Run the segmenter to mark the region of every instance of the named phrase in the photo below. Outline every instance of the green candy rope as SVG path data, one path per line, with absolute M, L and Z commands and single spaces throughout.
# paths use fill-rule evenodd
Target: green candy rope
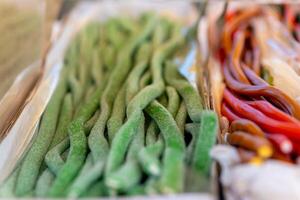
M 51 171 L 46 169 L 43 172 L 40 176 L 37 182 L 35 190 L 35 196 L 40 197 L 46 197 L 46 196 L 51 185 L 53 183 L 54 177 Z
M 11 197 L 15 197 L 15 190 L 16 184 L 18 177 L 20 169 L 19 167 L 12 172 L 12 173 L 5 181 L 0 187 L 0 197 L 7 197 L 5 198 Z
M 184 133 L 185 126 L 187 115 L 187 110 L 185 104 L 185 103 L 183 100 L 180 104 L 178 111 L 176 115 L 175 120 L 178 126 L 182 133 Z
M 69 71 L 73 71 L 74 72 L 70 72 L 68 79 L 69 86 L 72 94 L 72 101 L 74 105 L 74 107 L 78 105 L 80 103 L 81 97 L 83 93 L 83 90 L 81 86 L 79 81 L 77 79 L 74 73 L 75 73 L 75 69 Z
M 74 120 L 70 125 L 68 129 L 69 134 L 70 138 L 70 151 L 67 160 L 60 170 L 59 171 L 57 176 L 53 184 L 48 193 L 49 197 L 59 197 L 64 195 L 66 190 L 73 180 L 84 163 L 85 158 L 87 153 L 87 138 L 86 138 L 83 126 L 83 122 L 80 120 Z
M 65 163 L 63 158 L 61 156 L 62 153 L 66 151 L 69 146 L 70 142 L 68 137 L 66 135 L 62 141 L 55 146 L 49 151 L 48 152 L 45 157 L 45 161 L 48 167 L 51 170 L 52 174 L 53 172 L 56 176 L 58 172 L 64 164 Z M 91 119 L 85 124 L 85 128 L 86 132 L 90 132 L 89 131 L 94 124 L 99 113 L 98 110 Z
M 49 169 L 53 174 L 57 175 L 65 163 L 61 156 L 62 153 L 69 147 L 70 143 L 70 141 L 68 137 L 65 138 L 65 139 L 58 144 L 47 153 L 45 157 L 45 162 L 47 165 Z
M 214 144 L 215 144 L 218 131 L 218 119 L 217 114 L 212 111 L 206 110 L 202 112 L 201 117 L 200 129 L 198 134 L 196 135 L 195 140 L 195 148 L 193 153 L 192 162 L 192 166 L 197 170 L 195 171 L 201 172 L 206 175 L 210 174 L 211 159 L 209 153 Z
M 185 127 L 186 131 L 190 133 L 192 135 L 192 139 L 191 139 L 190 143 L 187 148 L 186 155 L 187 163 L 190 164 L 193 156 L 193 152 L 195 148 L 196 137 L 199 132 L 200 127 L 200 123 L 193 123 L 189 124 L 186 124 Z
M 168 35 L 169 27 L 167 21 L 163 20 L 161 22 L 156 28 L 155 32 L 153 36 L 153 40 L 152 45 L 153 43 L 153 48 L 157 48 L 167 37 Z M 157 137 L 158 128 L 156 124 L 152 121 L 149 126 L 146 135 L 146 144 L 148 145 L 152 144 L 156 141 Z
M 192 167 L 187 170 L 186 179 L 186 191 L 193 192 L 201 190 L 202 191 L 207 191 L 208 189 L 209 175 L 211 167 L 211 159 L 209 153 L 211 149 L 215 143 L 218 130 L 218 119 L 216 113 L 211 111 L 205 110 L 201 114 L 201 121 L 200 125 L 194 122 L 192 125 L 187 125 L 187 129 L 191 129 L 190 132 L 194 133 L 193 138 L 187 149 L 187 154 L 189 157 L 188 163 L 189 161 Z
M 108 81 L 107 86 L 104 91 L 101 101 L 101 113 L 95 125 L 91 131 L 89 138 L 89 146 L 91 150 L 93 157 L 94 162 L 101 158 L 102 152 L 102 147 L 103 143 L 107 142 L 104 136 L 104 132 L 107 121 L 111 113 L 111 107 L 113 103 L 113 99 L 114 99 L 120 87 L 126 78 L 131 66 L 131 57 L 135 50 L 151 33 L 156 22 L 155 18 L 148 21 L 141 34 L 136 36 L 136 35 L 132 36 L 132 41 L 127 44 L 124 48 L 118 57 L 117 64 L 112 73 Z
M 165 142 L 165 146 L 166 146 L 163 157 L 163 162 L 162 175 L 159 181 L 160 185 L 161 192 L 165 193 L 169 193 L 180 192 L 183 190 L 184 174 L 184 162 L 185 144 L 181 133 L 175 121 L 172 116 L 167 109 L 162 106 L 161 104 L 156 101 L 154 101 L 146 108 L 146 112 L 155 120 L 160 129 Z
M 114 140 L 113 140 L 109 154 L 105 172 L 106 176 L 118 168 L 124 159 L 126 151 L 128 147 L 130 142 L 134 136 L 136 132 L 142 116 L 142 110 L 152 101 L 158 97 L 163 93 L 164 89 L 164 82 L 162 76 L 162 64 L 165 59 L 181 44 L 182 38 L 179 33 L 178 36 L 170 39 L 169 41 L 156 50 L 152 59 L 151 67 L 151 71 L 153 74 L 153 83 L 143 89 L 132 99 L 128 105 L 127 110 L 127 116 L 128 120 L 126 122 L 119 130 L 116 135 Z
M 126 114 L 125 115 L 126 109 L 125 96 L 126 92 L 125 87 L 122 87 L 122 88 L 119 92 L 114 103 L 112 113 L 110 118 L 107 123 L 108 137 L 108 138 L 110 145 L 112 141 L 116 132 L 117 132 L 122 125 Z
M 101 174 L 101 170 L 99 170 L 99 166 L 104 165 L 100 162 L 98 162 L 88 171 L 83 171 L 81 176 L 76 179 L 76 185 L 71 187 L 70 191 L 70 195 L 79 196 L 78 192 L 80 193 L 86 189 L 94 179 L 94 177 L 96 177 Z M 78 119 L 83 118 L 85 119 L 80 121 L 86 121 L 87 117 L 85 113 L 89 113 L 86 108 L 90 107 L 90 106 L 98 104 L 98 99 L 101 97 L 103 88 L 105 85 L 105 81 L 108 77 L 108 75 L 103 76 L 105 77 L 102 76 L 104 80 L 104 82 L 99 83 L 98 88 L 98 92 L 99 94 L 96 93 L 90 100 L 89 98 L 87 105 L 81 106 L 83 107 L 79 110 L 83 111 L 78 113 Z M 85 123 L 84 128 L 85 132 L 89 132 L 92 127 L 94 127 L 97 122 L 98 119 L 95 119 L 96 113 L 95 113 L 93 117 L 88 121 Z M 107 140 L 102 140 L 102 145 L 101 143 L 102 151 L 101 149 L 102 155 L 100 156 L 104 158 L 107 154 L 108 150 L 108 145 L 106 141 Z M 55 196 L 58 195 L 65 195 L 60 191 L 59 190 L 57 195 L 53 192 Z M 82 160 L 84 156 L 83 152 L 82 151 L 80 157 Z M 67 168 L 71 166 L 68 166 L 64 168 L 66 169 L 64 173 L 67 174 Z M 70 179 L 66 184 L 70 185 Z M 51 190 L 57 190 L 58 186 L 56 186 L 57 188 Z M 77 170 L 81 169 L 78 166 Z M 61 175 L 63 181 L 63 175 Z M 75 172 L 74 170 L 74 174 L 75 176 Z M 72 161 L 69 162 L 72 163 Z M 72 148 L 72 143 L 71 146 Z M 60 154 L 55 154 L 58 155 Z
M 84 126 L 85 126 L 86 133 L 89 133 L 92 128 L 94 125 L 99 116 L 100 112 L 100 110 L 97 110 L 91 118 L 86 122 Z
M 141 150 L 138 154 L 138 158 L 142 168 L 148 175 L 154 176 L 156 177 L 160 175 L 161 171 L 161 164 L 159 160 L 159 157 L 162 151 L 163 151 L 164 143 L 163 145 L 163 140 L 158 140 L 158 141 L 151 145 L 147 146 Z
M 101 113 L 97 121 L 90 134 L 89 141 L 89 145 L 91 149 L 92 154 L 95 161 L 95 166 L 99 162 L 105 162 L 108 150 L 102 147 L 108 145 L 105 138 L 103 134 L 106 122 L 109 114 L 110 114 L 111 110 L 110 106 L 116 92 L 120 86 L 123 80 L 120 80 L 120 76 L 126 78 L 127 71 L 129 71 L 130 66 L 130 62 L 129 57 L 137 46 L 144 40 L 146 39 L 151 32 L 153 28 L 155 21 L 151 20 L 146 26 L 145 30 L 139 35 L 137 40 L 134 36 L 132 41 L 119 56 L 118 64 L 112 73 L 107 86 L 104 92 L 103 97 L 101 101 Z M 128 60 L 124 62 L 128 64 L 123 63 L 124 59 Z
M 165 74 L 167 74 L 166 79 L 167 83 L 175 88 L 183 99 L 185 103 L 187 110 L 188 113 L 190 117 L 193 122 L 198 123 L 200 122 L 201 116 L 202 106 L 200 101 L 200 97 L 195 88 L 186 80 L 181 76 L 179 74 L 177 70 L 176 66 L 169 62 L 166 65 L 166 69 Z
M 108 191 L 106 190 L 108 190 L 105 184 L 101 179 L 100 181 L 99 181 L 91 186 L 87 191 L 83 193 L 80 197 L 95 197 L 104 196 L 108 196 Z
M 163 150 L 163 142 L 161 137 L 158 137 L 158 141 L 147 146 L 142 149 L 139 154 L 139 160 L 141 164 L 142 167 L 146 173 L 150 175 L 157 176 L 160 174 L 161 170 L 160 171 L 161 165 L 159 159 L 159 157 L 161 154 Z M 166 91 L 168 98 L 168 104 L 167 108 L 170 113 L 174 117 L 178 109 L 180 101 L 180 97 L 179 96 L 174 88 L 168 86 L 167 88 L 166 86 Z M 154 124 L 155 126 L 152 127 L 156 127 L 156 124 L 151 122 L 149 129 L 150 128 L 152 124 Z M 148 134 L 152 134 L 154 133 L 148 132 L 146 133 Z
M 65 164 L 60 156 L 60 155 L 65 147 L 68 146 L 68 141 L 64 141 L 66 145 L 62 144 L 61 151 L 59 147 L 54 153 L 53 161 L 58 161 L 59 164 L 53 162 L 53 166 L 60 166 L 57 170 L 57 177 L 54 182 L 48 193 L 51 196 L 60 196 L 64 195 L 64 191 L 71 183 L 71 182 L 75 177 L 77 173 L 81 168 L 84 162 L 87 150 L 87 146 L 86 131 L 92 127 L 86 127 L 85 124 L 89 125 L 89 121 L 87 122 L 88 119 L 90 119 L 91 115 L 94 114 L 99 105 L 99 100 L 102 95 L 102 89 L 105 84 L 105 80 L 107 76 L 103 74 L 102 76 L 102 82 L 96 82 L 98 88 L 94 95 L 90 98 L 81 106 L 76 115 L 75 120 L 70 124 L 68 129 L 70 140 L 70 151 L 67 158 Z M 97 69 L 96 65 L 100 64 L 98 68 L 100 72 L 99 73 L 103 72 L 103 66 L 99 59 L 97 59 L 98 55 L 97 50 L 92 50 L 94 44 L 89 44 L 90 51 L 94 52 L 94 59 L 91 65 L 91 69 Z M 97 43 L 96 38 L 93 43 Z M 88 56 L 83 53 L 80 55 Z M 100 77 L 99 74 L 95 79 Z M 103 40 L 99 40 L 100 43 Z M 51 158 L 51 152 L 49 157 Z M 69 140 L 68 138 L 65 140 Z
M 74 106 L 80 107 L 80 102 L 84 101 L 84 95 L 88 89 L 89 83 L 92 77 L 93 77 L 90 72 L 94 65 L 93 61 L 90 57 L 96 49 L 95 45 L 98 43 L 99 35 L 97 28 L 97 23 L 91 23 L 82 31 L 81 31 L 77 37 L 77 47 L 71 55 L 72 63 L 75 66 L 70 66 L 73 70 L 69 78 L 71 91 L 73 95 L 74 102 Z M 98 69 L 101 71 L 101 64 Z M 75 116 L 77 116 L 77 112 L 76 114 Z
M 97 86 L 101 85 L 102 80 L 103 82 L 104 77 L 103 77 L 105 72 L 104 71 L 103 67 L 103 63 L 101 62 L 99 54 L 100 54 L 98 50 L 94 50 L 93 54 L 93 58 L 91 59 L 93 60 L 91 70 L 91 76 L 93 81 Z
M 68 125 L 71 121 L 72 120 L 73 108 L 71 96 L 71 94 L 66 94 L 66 97 L 65 95 L 60 115 L 59 120 L 56 132 L 53 139 L 49 149 L 51 149 L 59 143 L 65 138 L 67 137 L 67 127 Z
M 65 163 L 63 159 L 60 155 L 69 147 L 69 138 L 65 138 L 63 141 L 50 151 L 48 153 L 46 156 L 46 162 L 51 170 L 52 171 L 56 174 L 57 174 L 64 164 Z M 72 185 L 69 192 L 69 195 L 75 197 L 79 190 L 79 189 L 76 188 L 85 184 L 82 184 L 82 183 L 78 186 L 78 182 L 80 182 L 80 179 L 86 179 L 87 176 L 84 173 L 88 172 L 91 173 L 98 173 L 99 166 L 94 168 L 98 171 L 96 172 L 91 172 L 89 168 L 92 168 L 87 166 L 92 166 L 91 156 L 88 157 L 90 158 L 86 162 L 81 172 L 81 176 L 77 177 Z M 99 111 L 96 111 L 94 115 L 86 122 L 85 127 L 86 133 L 88 133 L 94 124 L 99 114 Z M 76 189 L 75 193 L 74 191 L 74 186 Z M 89 170 L 84 170 L 84 169 L 88 169 Z
M 70 139 L 70 151 L 68 155 L 67 159 L 65 163 L 59 171 L 55 180 L 52 186 L 49 191 L 48 195 L 52 197 L 56 197 L 64 195 L 64 193 L 71 183 L 84 163 L 87 152 L 87 140 L 84 125 L 86 121 L 90 119 L 95 112 L 98 107 L 99 103 L 98 99 L 99 99 L 102 93 L 101 87 L 88 102 L 82 107 L 78 113 L 78 117 L 72 121 L 68 128 L 68 131 Z
M 68 196 L 77 197 L 88 192 L 88 188 L 91 187 L 92 187 L 92 185 L 102 174 L 104 168 L 105 162 L 108 152 L 109 151 L 108 146 L 104 146 L 103 154 L 104 153 L 106 153 L 106 155 L 103 155 L 102 160 L 100 160 L 95 163 L 90 167 L 89 166 L 88 170 L 83 170 L 79 177 L 77 177 L 77 178 L 72 186 L 71 187 Z M 75 183 L 76 181 L 76 185 Z
M 159 129 L 156 123 L 152 120 L 149 125 L 146 133 L 146 143 L 147 147 L 149 145 L 155 144 L 154 143 L 157 141 L 159 133 Z M 159 102 L 163 105 L 165 106 L 167 105 L 167 101 L 168 101 L 166 96 L 164 95 L 163 95 L 159 98 Z
M 70 188 L 67 196 L 69 197 L 76 198 L 83 194 L 86 190 L 87 192 L 89 185 L 90 187 L 93 182 L 96 182 L 98 176 L 99 177 L 102 173 L 102 171 L 104 167 L 104 163 L 98 162 L 93 166 L 92 158 L 90 154 L 87 158 L 86 162 L 77 178 L 74 181 Z
M 66 91 L 66 84 L 65 77 L 66 71 L 63 69 L 58 85 L 51 98 L 44 112 L 41 122 L 39 131 L 32 145 L 24 159 L 21 165 L 19 174 L 16 186 L 16 193 L 18 196 L 22 196 L 33 190 L 35 186 L 39 173 L 40 168 L 44 159 L 44 157 L 51 143 L 53 136 L 55 133 L 56 126 L 58 121 L 60 108 Z
M 98 50 L 99 50 L 98 58 L 101 62 L 99 63 L 101 64 L 98 73 L 101 73 L 102 77 L 106 76 L 107 82 L 109 77 L 108 75 L 110 74 L 116 63 L 115 62 L 116 52 L 117 52 L 113 45 L 108 42 L 108 37 L 107 32 L 105 26 L 101 25 L 100 28 L 100 33 L 99 46 Z M 104 80 L 100 79 L 99 82 L 101 82 Z M 97 71 L 97 66 L 96 69 Z
M 69 190 L 67 196 L 75 198 L 76 197 L 78 197 L 87 191 L 89 186 L 102 174 L 102 172 L 104 165 L 104 161 L 103 162 L 99 161 L 94 164 L 93 163 L 91 154 L 89 154 L 84 166 L 83 167 L 79 175 L 74 181 Z M 102 147 L 103 147 L 103 153 L 102 157 L 104 158 L 105 161 L 105 156 L 107 155 L 108 151 L 108 146 L 106 142 Z M 95 113 L 93 117 L 86 123 L 86 127 L 88 123 L 94 124 L 98 118 L 94 117 L 99 115 Z M 87 128 L 87 132 L 89 132 L 92 127 L 92 126 Z
M 103 163 L 107 155 L 108 149 L 108 144 L 105 138 L 100 134 L 100 135 L 96 132 L 103 120 L 106 116 L 107 112 L 105 112 L 105 105 L 107 108 L 107 97 L 110 102 L 112 100 L 112 96 L 110 96 L 109 92 L 111 88 L 115 86 L 115 85 L 116 84 L 112 83 L 113 77 L 117 75 L 117 71 L 113 71 L 112 74 L 113 73 L 109 79 L 108 85 L 105 89 L 103 93 L 101 104 L 101 113 L 99 117 L 95 123 L 91 131 L 89 138 L 89 146 L 91 147 L 91 151 L 92 155 L 96 153 L 99 159 L 95 162 L 93 167 L 88 171 L 83 173 L 76 181 L 76 185 L 71 188 L 72 189 L 70 195 L 78 196 L 80 192 L 84 192 L 87 188 L 97 177 L 101 175 L 101 170 L 98 169 L 105 164 Z M 91 138 L 96 137 L 94 136 L 98 137 L 99 141 L 95 140 L 91 140 Z M 93 144 L 95 144 L 99 145 L 98 147 Z M 77 194 L 76 191 L 80 191 Z M 95 155 L 93 160 L 95 160 Z M 98 148 L 93 148 L 96 147 Z M 80 155 L 83 156 L 85 155 Z
M 137 64 L 129 74 L 125 85 L 127 86 L 125 91 L 125 87 L 122 88 L 119 92 L 114 103 L 112 113 L 110 118 L 107 123 L 108 135 L 110 145 L 112 141 L 115 134 L 119 129 L 122 125 L 124 120 L 126 109 L 125 99 L 127 103 L 138 91 L 139 89 L 138 85 L 139 79 L 139 78 L 145 69 L 146 69 L 148 61 L 147 62 L 150 52 L 150 46 L 146 43 L 142 45 L 137 54 Z M 146 61 L 145 59 L 146 56 Z M 126 94 L 126 99 L 125 97 Z
M 72 103 L 70 94 L 66 94 L 64 102 L 63 107 L 61 112 L 60 119 L 56 133 L 54 137 L 51 145 L 48 152 L 45 157 L 45 161 L 48 167 L 51 171 L 53 173 L 56 175 L 61 168 L 64 164 L 64 160 L 62 159 L 60 155 L 68 148 L 70 143 L 69 140 L 67 133 L 68 133 L 68 126 L 71 121 L 72 117 Z
M 115 134 L 119 129 L 122 125 L 124 120 L 126 110 L 125 105 L 125 93 L 126 95 L 126 102 L 130 102 L 128 101 L 137 93 L 139 89 L 138 85 L 139 81 L 141 75 L 147 67 L 148 62 L 150 55 L 150 46 L 146 43 L 141 46 L 141 47 L 137 55 L 137 63 L 136 65 L 130 73 L 128 77 L 125 85 L 127 86 L 125 91 L 125 87 L 124 86 L 118 94 L 114 103 L 113 110 L 110 118 L 107 123 L 108 133 L 108 138 L 110 143 L 110 145 L 112 141 Z
M 158 181 L 157 177 L 150 177 L 145 183 L 145 190 L 146 194 L 151 195 L 153 195 L 158 194 L 159 190 L 159 185 L 157 179 Z
M 162 19 L 158 25 L 156 27 L 152 40 L 153 49 L 155 49 L 168 38 L 169 27 L 167 21 Z
M 126 103 L 127 105 L 138 92 L 139 90 L 139 82 L 144 71 L 147 69 L 149 61 L 151 57 L 151 48 L 150 44 L 146 43 L 142 45 L 137 54 L 136 65 L 131 72 L 128 77 L 128 79 L 126 91 Z
M 105 52 L 102 52 L 103 56 L 102 56 L 104 64 L 105 64 L 105 72 L 107 73 L 111 73 L 115 67 L 116 63 L 115 59 L 117 56 L 117 50 L 111 45 L 107 45 L 105 48 Z
M 126 162 L 117 170 L 113 173 L 109 175 L 105 182 L 107 186 L 113 189 L 122 191 L 126 191 L 132 187 L 138 184 L 142 177 L 142 175 L 139 167 L 136 161 L 135 160 L 131 162 Z
M 173 87 L 167 86 L 166 89 L 166 91 L 168 99 L 168 104 L 167 109 L 171 114 L 174 118 L 175 117 L 179 107 L 180 103 L 180 98 L 177 92 Z
M 146 132 L 146 145 L 148 146 L 153 144 L 157 141 L 157 137 L 159 130 L 159 129 L 154 121 L 151 121 Z
M 151 75 L 150 71 L 146 71 L 143 76 L 142 75 L 140 82 L 139 81 L 139 86 L 142 90 L 147 85 L 150 83 L 151 79 Z
M 93 53 L 95 46 L 95 44 L 97 44 L 99 36 L 97 28 L 97 23 L 91 23 L 87 25 L 87 26 L 79 35 L 79 56 L 78 54 L 79 59 L 77 63 L 77 64 L 81 65 L 77 67 L 78 71 L 78 76 L 80 84 L 82 88 L 83 93 L 86 91 L 88 84 L 89 79 L 91 78 L 90 75 L 89 70 L 90 72 L 93 64 L 90 58 Z
M 119 49 L 122 48 L 123 45 L 125 40 L 125 36 L 120 30 L 120 24 L 117 19 L 112 19 L 108 21 L 106 25 L 107 25 L 106 27 L 108 35 L 107 35 L 109 42 L 113 45 L 115 49 Z
M 78 72 L 77 71 L 80 65 L 78 63 L 79 52 L 80 42 L 80 37 L 76 37 L 76 38 L 73 42 L 68 51 L 65 60 L 65 66 L 69 68 L 69 72 L 67 78 L 68 86 L 70 89 L 72 96 L 72 102 L 75 108 L 79 103 L 83 95 L 83 88 L 80 81 L 78 80 L 77 76 Z
M 115 189 L 126 190 L 125 186 L 129 188 L 136 184 L 139 179 L 141 175 L 139 168 L 137 164 L 136 157 L 137 152 L 141 150 L 144 145 L 144 134 L 140 131 L 135 136 L 129 150 L 127 157 L 129 158 L 123 166 L 118 170 L 107 178 L 107 182 L 109 186 Z M 141 48 L 137 58 L 137 66 L 133 70 L 129 76 L 128 88 L 127 97 L 127 101 L 128 103 L 137 92 L 139 90 L 137 85 L 139 81 L 141 74 L 145 70 L 147 66 L 147 62 L 144 58 L 147 52 L 150 53 L 150 47 L 146 46 Z M 129 174 L 132 180 L 131 184 L 128 184 L 128 180 L 127 178 Z M 141 122 L 141 125 L 143 126 L 144 122 Z M 144 133 L 144 128 L 144 127 L 141 128 Z
M 184 181 L 185 177 L 184 176 L 185 172 L 184 161 L 184 153 L 180 150 L 176 148 L 170 147 L 166 147 L 163 158 L 163 161 L 162 176 L 159 181 L 160 191 L 167 194 L 172 193 L 178 193 L 183 192 L 184 185 Z
M 125 17 L 121 17 L 123 18 L 119 18 L 117 22 L 124 31 L 125 33 L 126 31 L 127 35 L 131 35 L 133 33 L 137 31 L 136 22 L 131 18 Z
M 118 169 L 105 178 L 107 179 L 106 180 L 107 186 L 115 190 L 122 191 L 126 191 L 131 188 L 138 184 L 141 179 L 142 175 L 140 168 L 137 162 L 137 155 L 144 145 L 144 128 L 145 118 L 143 114 L 142 115 L 142 119 L 141 119 L 137 133 L 131 143 L 130 147 L 128 151 L 127 158 L 124 164 Z
M 136 196 L 140 195 L 138 196 L 146 195 L 145 187 L 142 185 L 138 185 L 128 190 L 126 193 L 128 196 Z
M 110 114 L 111 110 L 110 106 L 112 103 L 114 96 L 118 89 L 122 81 L 118 82 L 118 81 L 114 82 L 115 80 L 119 80 L 120 72 L 125 78 L 130 66 L 130 62 L 128 59 L 127 67 L 121 69 L 119 68 L 123 67 L 118 60 L 118 64 L 119 63 L 112 73 L 112 74 L 108 81 L 107 87 L 105 88 L 103 96 L 101 102 L 101 113 L 99 117 L 91 131 L 89 138 L 89 144 L 95 164 L 95 168 L 103 163 L 106 159 L 107 154 L 108 150 L 108 144 L 103 134 L 105 126 L 107 119 Z M 84 180 L 86 185 L 90 184 L 96 176 L 89 176 L 93 178 Z M 134 45 L 129 45 L 127 48 L 132 51 L 134 50 L 136 44 L 135 41 L 131 43 Z M 126 58 L 128 52 L 126 50 L 126 53 L 120 54 L 120 58 Z M 147 30 L 139 39 L 146 37 L 148 33 L 147 34 Z M 99 172 L 98 176 L 102 175 Z M 91 171 L 95 171 L 92 168 Z

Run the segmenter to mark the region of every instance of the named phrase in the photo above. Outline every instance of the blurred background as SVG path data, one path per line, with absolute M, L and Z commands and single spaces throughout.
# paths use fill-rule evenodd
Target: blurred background
M 44 50 L 43 48 L 49 39 L 51 27 L 52 23 L 56 18 L 61 6 L 62 0 L 0 0 L 0 35 L 1 33 L 0 42 L 0 99 L 1 99 L 16 77 L 22 70 L 35 61 L 41 56 Z M 74 0 L 67 0 L 70 4 Z

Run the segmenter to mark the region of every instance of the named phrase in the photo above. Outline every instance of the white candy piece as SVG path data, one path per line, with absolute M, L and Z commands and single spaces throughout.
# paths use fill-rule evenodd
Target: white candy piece
M 276 160 L 268 160 L 260 165 L 259 166 L 250 164 L 237 164 L 238 156 L 236 151 L 233 147 L 222 145 L 218 145 L 212 150 L 211 154 L 214 159 L 220 163 L 222 170 L 221 181 L 225 189 L 227 199 L 259 200 L 280 200 L 284 199 L 293 200 L 300 200 L 300 169 L 299 165 L 290 164 Z

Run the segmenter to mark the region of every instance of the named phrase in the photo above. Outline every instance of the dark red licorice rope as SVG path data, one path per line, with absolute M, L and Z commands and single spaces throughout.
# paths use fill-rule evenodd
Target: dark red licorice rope
M 242 65 L 241 65 L 245 74 L 252 84 L 262 86 L 268 86 L 268 83 L 264 80 L 255 74 L 253 70 L 252 70 L 244 64 L 242 62 Z
M 224 101 L 222 104 L 221 111 L 222 115 L 226 117 L 230 123 L 231 121 L 232 123 L 232 121 L 240 119 L 240 117 L 234 113 L 232 111 L 227 105 Z
M 275 99 L 281 103 L 284 107 L 284 108 L 288 110 L 290 114 L 291 114 L 298 119 L 300 119 L 300 106 L 289 97 L 276 88 L 272 87 L 273 86 L 257 85 L 249 85 L 241 83 L 235 80 L 231 75 L 227 67 L 225 65 L 223 68 L 224 77 L 226 84 L 230 89 L 239 94 L 241 94 L 253 96 L 262 96 L 267 97 L 271 99 Z
M 267 116 L 260 111 L 254 108 L 235 97 L 228 89 L 224 89 L 224 99 L 233 110 L 237 113 L 244 118 L 251 120 L 259 125 L 265 130 L 268 132 L 273 133 L 277 133 L 279 132 L 294 140 L 300 141 L 300 125 L 298 124 L 288 122 L 284 122 L 273 119 Z
M 274 119 L 281 121 L 296 123 L 300 125 L 300 121 L 287 114 L 274 106 L 268 102 L 263 100 L 258 100 L 254 101 L 246 101 L 247 104 L 259 110 L 268 116 Z

